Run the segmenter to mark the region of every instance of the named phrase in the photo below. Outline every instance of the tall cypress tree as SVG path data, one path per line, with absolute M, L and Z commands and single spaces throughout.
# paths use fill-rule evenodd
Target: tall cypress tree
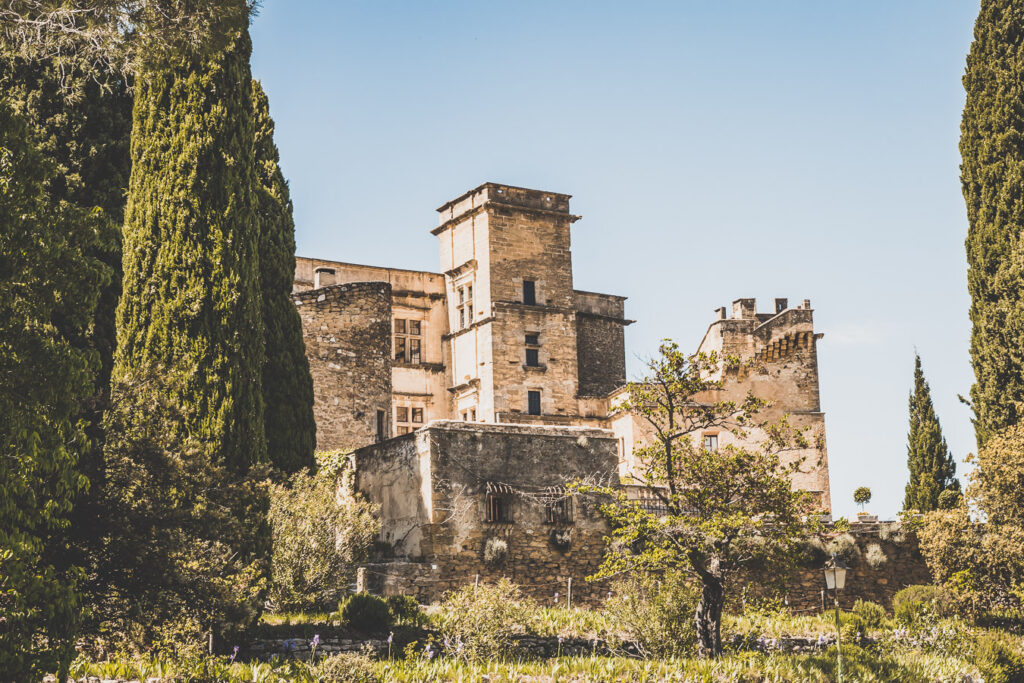
M 131 145 L 132 166 L 125 219 L 123 254 L 123 292 L 117 312 L 117 347 L 113 381 L 127 382 L 156 368 L 173 377 L 180 393 L 173 401 L 185 415 L 181 430 L 204 444 L 217 460 L 240 470 L 266 458 L 261 381 L 264 354 L 259 282 L 258 224 L 255 211 L 254 133 L 249 59 L 251 48 L 247 27 L 238 27 L 227 47 L 204 54 L 191 53 L 145 64 L 137 72 Z
M 270 115 L 268 98 L 257 81 L 252 88 L 255 131 L 255 157 L 258 181 L 256 206 L 261 226 L 259 252 L 262 311 L 265 330 L 266 356 L 262 374 L 266 437 L 269 458 L 274 465 L 289 472 L 314 465 L 315 425 L 313 410 L 313 386 L 303 341 L 300 317 L 290 295 L 294 279 L 295 257 L 294 223 L 288 185 L 279 166 L 279 153 L 274 141 L 274 124 Z
M 960 485 L 955 476 L 955 463 L 949 450 L 931 399 L 930 388 L 924 376 L 920 356 L 915 353 L 914 388 L 909 397 L 908 465 L 910 476 L 905 492 L 904 510 L 917 509 L 920 513 L 939 509 L 939 496 L 944 490 L 960 491 Z
M 991 435 L 1018 422 L 1024 407 L 1024 119 L 1019 104 L 1024 98 L 1024 9 L 1017 0 L 982 0 L 963 81 L 967 94 L 961 127 L 962 183 L 969 223 L 966 245 L 968 264 L 968 289 L 971 296 L 971 355 L 976 381 L 970 391 L 977 442 L 981 446 Z

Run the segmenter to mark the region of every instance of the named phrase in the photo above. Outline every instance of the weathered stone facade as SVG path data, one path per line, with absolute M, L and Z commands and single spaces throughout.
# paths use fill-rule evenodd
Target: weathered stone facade
M 374 267 L 307 258 L 297 258 L 294 289 L 314 379 L 319 448 L 356 448 L 358 488 L 381 507 L 384 541 L 392 550 L 374 570 L 381 590 L 412 592 L 427 600 L 469 580 L 508 576 L 540 595 L 573 577 L 580 598 L 593 599 L 602 589 L 582 581 L 600 562 L 606 525 L 583 502 L 566 528 L 537 521 L 547 507 L 538 503 L 537 488 L 560 486 L 578 475 L 626 478 L 635 470 L 634 452 L 650 438 L 641 419 L 616 409 L 625 392 L 625 297 L 574 290 L 569 229 L 580 218 L 570 213 L 568 195 L 486 183 L 439 207 L 439 224 L 432 232 L 440 245 L 440 273 Z M 748 390 L 772 403 L 762 417 L 772 420 L 785 416 L 812 436 L 805 468 L 793 484 L 819 493 L 823 510 L 829 508 L 828 469 L 818 391 L 816 341 L 809 301 L 794 309 L 777 299 L 774 313 L 757 313 L 754 299 L 739 299 L 729 319 L 721 308 L 698 349 L 739 356 L 740 368 L 725 371 L 723 389 L 710 399 L 742 398 Z M 511 495 L 512 521 L 484 521 L 479 508 L 496 495 Z M 482 561 L 487 539 L 507 545 L 505 564 Z M 716 433 L 723 447 L 735 437 Z M 555 531 L 568 549 L 553 546 Z M 472 508 L 454 514 L 467 501 Z
M 379 436 L 389 434 L 391 407 L 391 286 L 385 283 L 367 282 L 328 286 L 292 295 L 302 319 L 304 341 L 314 385 L 314 409 L 317 427 L 316 450 L 349 449 L 378 440 Z
M 607 527 L 590 498 L 571 495 L 564 490 L 565 481 L 578 479 L 617 484 L 617 446 L 610 432 L 590 428 L 488 424 L 473 425 L 457 421 L 436 421 L 414 433 L 355 451 L 356 489 L 382 506 L 382 538 L 392 549 L 393 560 L 369 565 L 371 584 L 386 594 L 407 593 L 428 601 L 438 598 L 443 592 L 475 580 L 492 581 L 505 576 L 520 584 L 526 593 L 546 599 L 556 592 L 564 594 L 573 578 L 574 600 L 595 601 L 603 591 L 600 584 L 586 583 L 585 578 L 596 571 L 603 555 Z M 504 545 L 504 553 L 494 552 L 495 541 Z

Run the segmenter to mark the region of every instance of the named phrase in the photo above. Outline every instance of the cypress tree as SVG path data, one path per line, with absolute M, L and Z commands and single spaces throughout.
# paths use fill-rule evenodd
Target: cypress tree
M 303 342 L 300 316 L 290 296 L 294 279 L 295 257 L 294 223 L 288 185 L 280 168 L 278 150 L 274 142 L 274 124 L 270 115 L 268 98 L 257 81 L 252 88 L 255 132 L 255 156 L 258 184 L 256 192 L 258 214 L 261 226 L 259 252 L 262 310 L 265 332 L 266 358 L 262 372 L 267 448 L 270 461 L 280 469 L 291 472 L 314 465 L 315 425 L 313 410 L 313 386 Z
M 168 385 L 179 387 L 173 401 L 182 411 L 181 431 L 205 444 L 215 459 L 239 471 L 266 458 L 261 381 L 264 354 L 259 285 L 258 224 L 256 219 L 249 34 L 246 25 L 236 28 L 226 47 L 203 54 L 190 53 L 144 64 L 137 72 L 131 143 L 132 164 L 123 237 L 123 290 L 117 313 L 117 348 L 113 375 L 115 383 L 126 383 L 157 368 L 173 379 Z
M 939 509 L 939 498 L 943 491 L 949 490 L 959 492 L 960 486 L 955 476 L 955 463 L 949 450 L 931 399 L 930 388 L 924 376 L 920 356 L 915 354 L 914 387 L 909 399 L 908 463 L 910 478 L 905 490 L 904 509 L 925 512 Z
M 971 357 L 976 379 L 970 393 L 978 447 L 995 433 L 1018 423 L 1024 406 L 1024 283 L 1024 117 L 1019 104 L 1024 97 L 1024 7 L 1016 0 L 982 0 L 963 81 L 967 96 L 962 120 L 960 147 L 962 158 L 961 177 L 969 224 L 966 246 L 968 265 L 968 287 L 971 298 Z

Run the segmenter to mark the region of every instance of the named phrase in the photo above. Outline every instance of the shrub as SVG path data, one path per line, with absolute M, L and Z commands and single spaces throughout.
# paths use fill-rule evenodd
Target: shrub
M 971 663 L 978 667 L 986 683 L 1021 683 L 1024 679 L 1024 653 L 1014 639 L 1007 634 L 991 631 L 984 631 L 977 637 L 969 657 Z
M 317 454 L 322 466 L 316 474 L 303 471 L 294 474 L 286 484 L 272 486 L 269 516 L 273 539 L 270 600 L 276 609 L 292 611 L 311 611 L 327 609 L 338 601 L 344 586 L 351 578 L 357 563 L 365 557 L 380 528 L 368 503 L 351 497 L 339 502 L 337 497 L 338 453 Z
M 857 600 L 851 611 L 861 619 L 864 625 L 868 628 L 880 628 L 884 623 L 886 616 L 885 609 L 880 605 L 873 602 L 862 600 Z
M 525 631 L 525 619 L 534 606 L 522 596 L 520 589 L 505 578 L 494 584 L 482 583 L 476 586 L 466 586 L 447 595 L 443 602 L 438 620 L 442 635 L 449 645 L 450 652 L 466 659 L 479 660 L 499 659 L 507 655 L 514 635 Z
M 424 623 L 425 617 L 421 611 L 418 600 L 415 597 L 407 595 L 394 595 L 386 598 L 386 603 L 393 622 L 416 626 Z
M 680 571 L 666 571 L 661 576 L 648 574 L 640 575 L 616 583 L 613 588 L 614 596 L 607 601 L 605 609 L 614 624 L 648 656 L 673 656 L 691 653 L 696 645 L 694 616 L 699 594 L 695 586 Z
M 948 594 L 942 587 L 931 585 L 914 585 L 906 588 L 896 593 L 893 598 L 893 610 L 895 618 L 898 622 L 907 626 L 919 625 L 925 618 L 950 616 L 953 610 L 951 600 Z
M 806 568 L 820 569 L 829 557 L 825 544 L 819 538 L 800 538 L 795 545 L 794 558 L 799 566 Z
M 387 602 L 382 598 L 366 593 L 356 593 L 347 597 L 340 602 L 337 617 L 342 625 L 364 633 L 379 633 L 387 630 L 392 624 L 392 617 Z
M 859 559 L 861 552 L 854 537 L 851 534 L 845 533 L 834 537 L 825 547 L 827 555 L 834 555 L 851 566 L 855 565 Z
M 486 540 L 483 555 L 484 562 L 493 566 L 502 564 L 506 559 L 508 551 L 508 543 L 503 539 L 491 537 Z
M 865 554 L 865 562 L 871 567 L 876 569 L 887 562 L 887 557 L 879 544 L 873 543 L 869 545 Z
M 316 680 L 322 683 L 379 683 L 379 679 L 374 673 L 372 661 L 366 655 L 350 654 L 338 654 L 325 658 L 315 669 Z

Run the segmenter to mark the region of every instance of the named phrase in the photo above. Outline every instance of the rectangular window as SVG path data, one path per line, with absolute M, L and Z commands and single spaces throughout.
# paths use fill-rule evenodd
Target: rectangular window
M 704 449 L 708 451 L 714 452 L 718 452 L 718 438 L 717 434 L 704 434 L 703 441 Z
M 530 280 L 523 280 L 523 303 L 529 305 L 536 305 L 535 282 Z
M 487 493 L 485 501 L 485 521 L 489 523 L 507 523 L 511 522 L 511 507 L 509 497 L 494 493 Z
M 394 319 L 394 358 L 395 362 L 417 364 L 421 363 L 422 323 L 418 320 Z
M 528 415 L 541 415 L 541 395 L 540 391 L 528 391 Z
M 539 367 L 539 350 L 535 348 L 526 348 L 526 365 L 530 367 Z
M 380 442 L 385 439 L 385 412 L 382 410 L 377 410 L 377 441 Z
M 396 434 L 400 435 L 410 433 L 421 427 L 425 421 L 425 408 L 421 406 L 413 406 L 406 405 L 395 407 L 395 428 Z
M 458 303 L 457 307 L 458 313 L 458 329 L 464 329 L 473 324 L 473 288 L 472 284 L 464 284 L 456 287 L 458 298 Z
M 525 341 L 526 345 L 531 346 L 539 346 L 539 334 L 533 333 L 527 333 L 525 336 Z
M 551 524 L 572 524 L 572 499 L 567 497 L 554 501 L 546 506 L 546 523 Z

